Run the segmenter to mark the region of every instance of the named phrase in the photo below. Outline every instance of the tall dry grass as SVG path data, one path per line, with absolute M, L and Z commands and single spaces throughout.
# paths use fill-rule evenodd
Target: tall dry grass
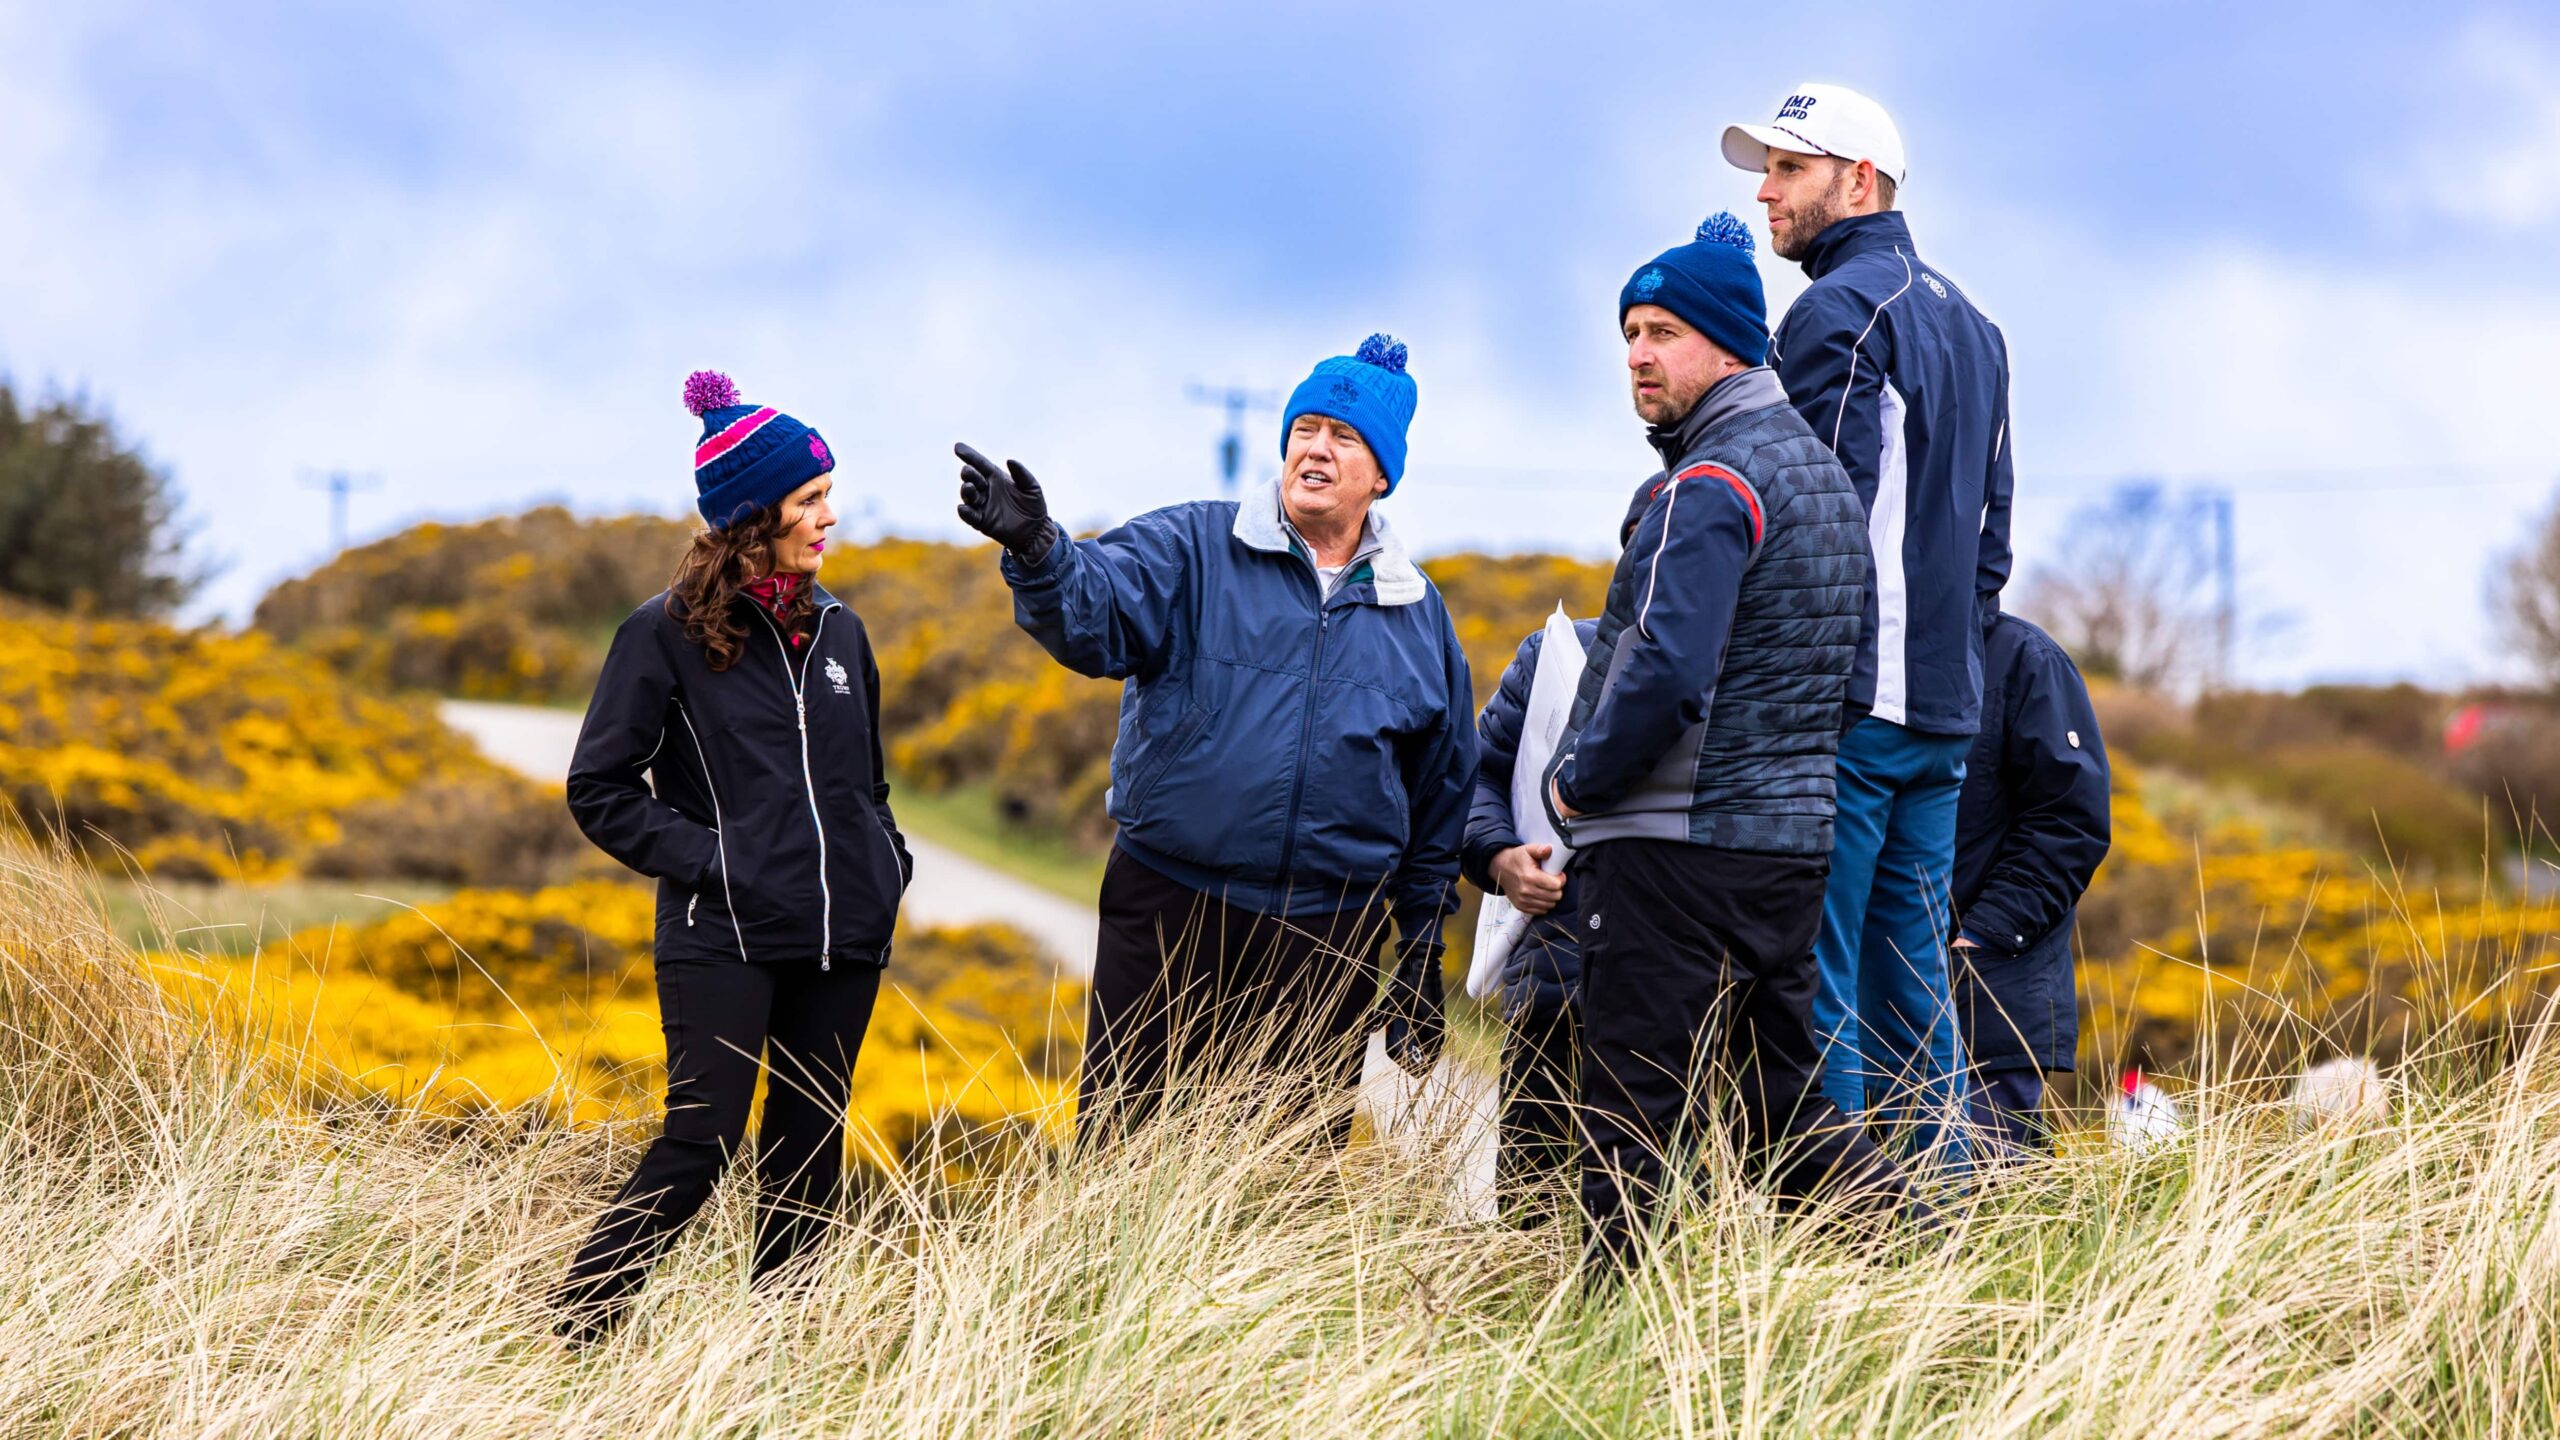
M 2537 1031 L 2494 1063 L 2447 1053 L 2402 1068 L 2387 1124 L 2298 1134 L 2279 1110 L 2238 1087 L 2186 1095 L 2202 1122 L 2183 1140 L 2135 1154 L 2089 1145 L 1982 1187 L 1944 1244 L 1895 1252 L 1846 1248 L 1817 1229 L 1775 1219 L 1714 1166 L 1684 1203 L 1683 1225 L 1624 1288 L 1583 1291 L 1565 1228 L 1523 1233 L 1453 1218 L 1446 1144 L 1360 1145 L 1338 1156 L 1236 1092 L 1095 1159 L 1028 1159 L 961 1183 L 931 1176 L 874 1185 L 800 1283 L 764 1294 L 747 1287 L 747 1206 L 726 1192 L 657 1276 L 629 1327 L 601 1348 L 571 1354 L 551 1340 L 540 1301 L 640 1136 L 361 1107 L 316 1113 L 246 1051 L 174 1011 L 104 923 L 79 874 L 17 838 L 0 842 L 0 1435 L 1129 1435 L 2540 1435 L 2560 1424 L 2560 1064 Z

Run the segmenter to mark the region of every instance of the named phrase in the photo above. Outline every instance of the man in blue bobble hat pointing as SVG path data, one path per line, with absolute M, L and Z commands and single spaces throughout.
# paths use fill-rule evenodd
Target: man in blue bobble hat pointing
M 999 543 L 1019 625 L 1070 670 L 1125 682 L 1107 806 L 1118 833 L 1103 884 L 1078 1124 L 1086 1136 L 1106 1136 L 1154 1110 L 1168 1093 L 1248 1067 L 1271 1070 L 1344 1135 L 1372 1007 L 1384 1010 L 1389 1054 L 1416 1075 L 1432 1067 L 1442 1038 L 1441 926 L 1451 910 L 1476 752 L 1469 670 L 1440 597 L 1374 506 L 1400 483 L 1417 396 L 1404 345 L 1375 334 L 1352 355 L 1322 360 L 1292 394 L 1282 419 L 1280 476 L 1240 501 L 1200 501 L 1153 511 L 1090 540 L 1069 540 L 1050 518 L 1041 486 L 1018 461 L 1000 466 L 961 444 L 961 519 Z M 1380 1007 L 1375 957 L 1392 926 L 1396 964 Z
M 1807 427 L 1766 365 L 1766 308 L 1746 226 L 1722 212 L 1628 279 L 1619 301 L 1634 406 L 1664 467 L 1640 485 L 1564 738 L 1549 772 L 1546 802 L 1573 847 L 1583 964 L 1583 1205 L 1593 1224 L 1592 1262 L 1635 1260 L 1638 1235 L 1658 1212 L 1668 1172 L 1696 1150 L 1696 1123 L 1720 1110 L 1740 1155 L 1787 1202 L 1834 1194 L 1851 1210 L 1893 1217 L 1916 1207 L 1904 1174 L 1823 1098 L 1811 1009 L 1834 805 L 1834 768 L 1872 567 L 1858 495 L 1847 473 Z

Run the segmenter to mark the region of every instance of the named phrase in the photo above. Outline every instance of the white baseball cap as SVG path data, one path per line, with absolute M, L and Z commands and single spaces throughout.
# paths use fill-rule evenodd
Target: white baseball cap
M 1835 84 L 1799 84 L 1781 102 L 1770 125 L 1729 125 L 1722 137 L 1722 154 L 1736 167 L 1755 172 L 1766 171 L 1768 150 L 1871 161 L 1877 171 L 1901 186 L 1906 174 L 1905 148 L 1897 127 L 1880 103 L 1856 91 Z

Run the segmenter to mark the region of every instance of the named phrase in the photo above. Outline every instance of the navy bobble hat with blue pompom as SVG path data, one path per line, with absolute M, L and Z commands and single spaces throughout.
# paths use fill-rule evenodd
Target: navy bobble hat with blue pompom
M 699 512 L 713 529 L 724 529 L 763 506 L 777 505 L 803 485 L 835 468 L 831 452 L 815 430 L 771 407 L 743 404 L 733 380 L 717 371 L 694 371 L 683 386 L 686 408 L 703 419 L 704 427 L 694 455 Z
M 1281 452 L 1286 456 L 1290 429 L 1301 415 L 1318 414 L 1352 425 L 1378 460 L 1387 482 L 1387 494 L 1392 494 L 1405 468 L 1407 433 L 1418 403 L 1417 384 L 1407 372 L 1408 347 L 1385 334 L 1371 334 L 1351 356 L 1337 356 L 1320 361 L 1289 398 L 1281 425 Z
M 1769 340 L 1764 290 L 1753 256 L 1753 242 L 1748 227 L 1729 212 L 1717 212 L 1699 226 L 1693 242 L 1668 250 L 1637 271 L 1621 291 L 1620 324 L 1633 305 L 1654 304 L 1673 313 L 1748 366 L 1764 364 Z

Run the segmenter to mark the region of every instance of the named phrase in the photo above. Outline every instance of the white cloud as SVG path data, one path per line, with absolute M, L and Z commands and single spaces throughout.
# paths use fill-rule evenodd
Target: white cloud
M 2380 213 L 2484 226 L 2511 235 L 2533 235 L 2560 226 L 2560 89 L 2551 79 L 2560 69 L 2560 52 L 2537 37 L 2502 22 L 2477 20 L 2457 28 L 2432 67 L 2442 78 L 2439 126 L 2411 137 L 2405 149 L 2363 174 L 2365 193 Z

